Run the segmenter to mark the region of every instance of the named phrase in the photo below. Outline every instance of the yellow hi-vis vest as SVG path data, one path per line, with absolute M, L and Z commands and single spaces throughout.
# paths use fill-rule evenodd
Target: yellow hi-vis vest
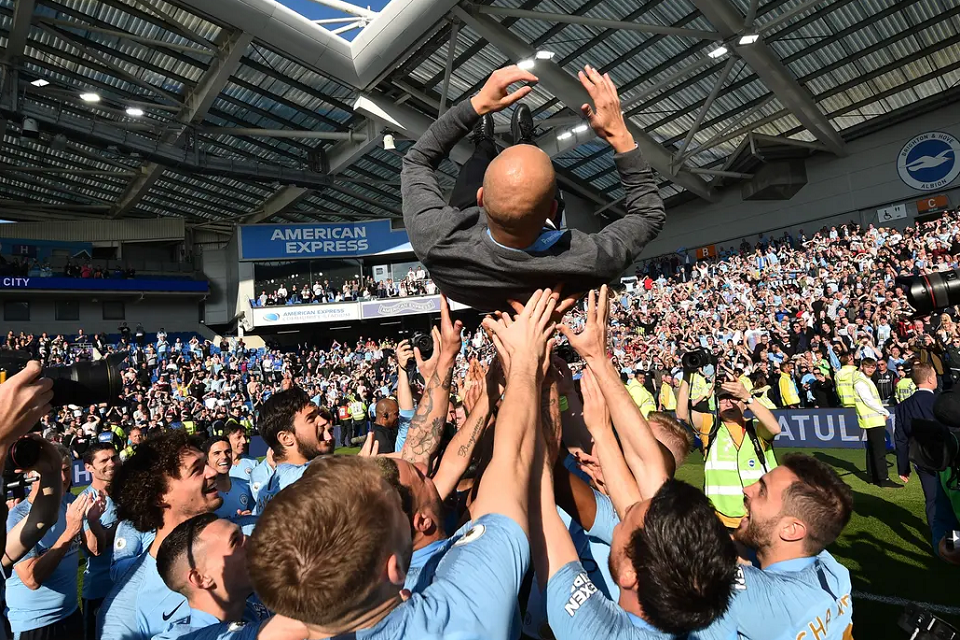
M 745 433 L 739 448 L 726 425 L 721 424 L 716 432 L 714 442 L 710 445 L 705 462 L 704 492 L 710 500 L 721 519 L 727 527 L 737 527 L 741 518 L 746 515 L 743 501 L 743 489 L 757 482 L 765 472 L 763 465 L 758 458 L 749 434 Z M 760 439 L 768 472 L 777 466 L 777 461 L 771 444 Z
M 355 401 L 350 403 L 350 410 L 351 416 L 353 420 L 362 420 L 366 418 L 366 409 L 364 403 L 359 401 Z
M 642 415 L 645 418 L 652 412 L 656 410 L 656 403 L 651 393 L 634 378 L 626 387 L 631 397 L 635 403 L 640 409 Z
M 698 374 L 694 374 L 690 383 L 690 398 L 693 399 L 705 396 L 705 400 L 708 400 L 708 405 L 711 411 L 716 410 L 716 399 L 713 390 L 702 375 Z
M 836 390 L 842 407 L 854 407 L 856 403 L 856 395 L 854 389 L 855 383 L 854 379 L 859 372 L 855 366 L 851 365 L 845 365 L 836 373 L 835 380 Z
M 887 419 L 885 415 L 870 408 L 855 391 L 854 396 L 857 415 L 860 428 L 865 429 L 880 427 L 885 427 Z M 872 380 L 861 372 L 857 371 L 854 380 L 854 385 L 863 382 L 868 385 L 870 396 L 876 405 L 883 405 L 875 385 Z
M 901 403 L 914 394 L 918 390 L 912 379 L 908 378 L 902 378 L 897 383 L 895 391 L 895 396 L 898 403 Z
M 672 387 L 667 384 L 662 384 L 659 394 L 659 401 L 664 411 L 675 411 L 677 407 L 677 403 L 676 396 Z
M 185 420 L 183 423 L 184 428 L 188 435 L 196 435 L 196 425 L 195 421 L 189 420 Z
M 741 375 L 738 380 L 744 387 L 748 392 L 753 392 L 754 386 L 752 380 L 746 375 Z
M 791 376 L 785 373 L 781 373 L 779 381 L 779 389 L 783 406 L 798 405 L 800 400 L 795 383 Z

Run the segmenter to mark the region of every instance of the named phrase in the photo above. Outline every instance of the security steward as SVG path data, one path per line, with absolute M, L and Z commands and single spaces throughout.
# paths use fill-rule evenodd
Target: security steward
M 645 419 L 652 412 L 656 410 L 656 403 L 652 394 L 645 386 L 646 378 L 646 374 L 641 369 L 627 374 L 628 380 L 626 387 L 631 397 L 640 410 Z
M 859 425 L 866 435 L 866 470 L 868 481 L 877 486 L 892 488 L 902 487 L 889 479 L 886 463 L 885 429 L 889 412 L 884 406 L 872 377 L 877 368 L 877 361 L 871 358 L 865 358 L 861 361 L 860 370 L 854 374 L 854 399 Z
M 857 368 L 854 364 L 854 358 L 852 354 L 846 353 L 840 356 L 841 367 L 835 376 L 836 391 L 842 408 L 855 408 L 854 379 L 858 372 Z
M 711 501 L 721 521 L 731 530 L 735 530 L 746 513 L 744 505 L 744 488 L 756 483 L 767 472 L 778 466 L 772 443 L 781 430 L 776 417 L 764 406 L 738 381 L 732 379 L 723 383 L 717 393 L 719 423 L 706 434 L 698 423 L 691 426 L 700 432 L 705 461 L 704 492 Z M 689 420 L 689 387 L 685 379 L 681 382 L 678 398 L 677 418 L 683 421 Z M 749 421 L 744 414 L 748 408 L 755 416 Z

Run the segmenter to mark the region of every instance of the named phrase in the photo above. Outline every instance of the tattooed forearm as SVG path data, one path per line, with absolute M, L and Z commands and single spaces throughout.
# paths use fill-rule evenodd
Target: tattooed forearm
M 488 416 L 484 412 L 474 421 L 468 441 L 458 448 L 458 455 L 462 457 L 470 457 Z
M 411 420 L 408 437 L 401 454 L 402 458 L 410 462 L 428 462 L 437 451 L 442 433 L 449 401 L 449 391 L 451 384 L 452 368 L 443 372 L 443 378 L 435 371 L 427 383 L 423 396 L 414 416 Z

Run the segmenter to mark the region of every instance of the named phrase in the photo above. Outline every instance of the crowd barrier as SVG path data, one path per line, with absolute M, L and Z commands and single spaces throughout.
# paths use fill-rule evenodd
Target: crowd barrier
M 816 449 L 861 448 L 865 440 L 864 433 L 858 426 L 855 409 L 801 409 L 799 410 L 779 410 L 773 411 L 779 422 L 782 430 L 775 442 L 776 446 L 783 447 Z M 73 486 L 87 486 L 90 481 L 90 474 L 85 471 L 82 461 L 73 461 Z M 266 444 L 260 436 L 252 436 L 249 455 L 258 458 L 266 456 Z M 340 443 L 340 427 L 334 427 L 335 442 Z M 893 425 L 891 420 L 886 429 L 892 434 Z

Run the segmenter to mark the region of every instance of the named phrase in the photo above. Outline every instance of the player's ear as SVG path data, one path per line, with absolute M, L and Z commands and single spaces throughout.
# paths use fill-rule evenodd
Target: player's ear
M 418 511 L 414 514 L 413 521 L 413 529 L 427 535 L 431 534 L 435 528 L 436 523 L 434 522 L 432 518 Z
M 479 207 L 483 207 L 483 191 L 484 193 L 483 187 L 479 187 L 477 193 L 477 203 Z
M 387 576 L 391 583 L 401 587 L 404 583 L 406 578 L 406 572 L 400 559 L 396 554 L 391 554 L 387 561 L 386 572 L 387 572 Z
M 285 449 L 295 448 L 296 444 L 296 438 L 293 432 L 284 430 L 279 432 L 277 436 L 279 442 L 283 445 Z

